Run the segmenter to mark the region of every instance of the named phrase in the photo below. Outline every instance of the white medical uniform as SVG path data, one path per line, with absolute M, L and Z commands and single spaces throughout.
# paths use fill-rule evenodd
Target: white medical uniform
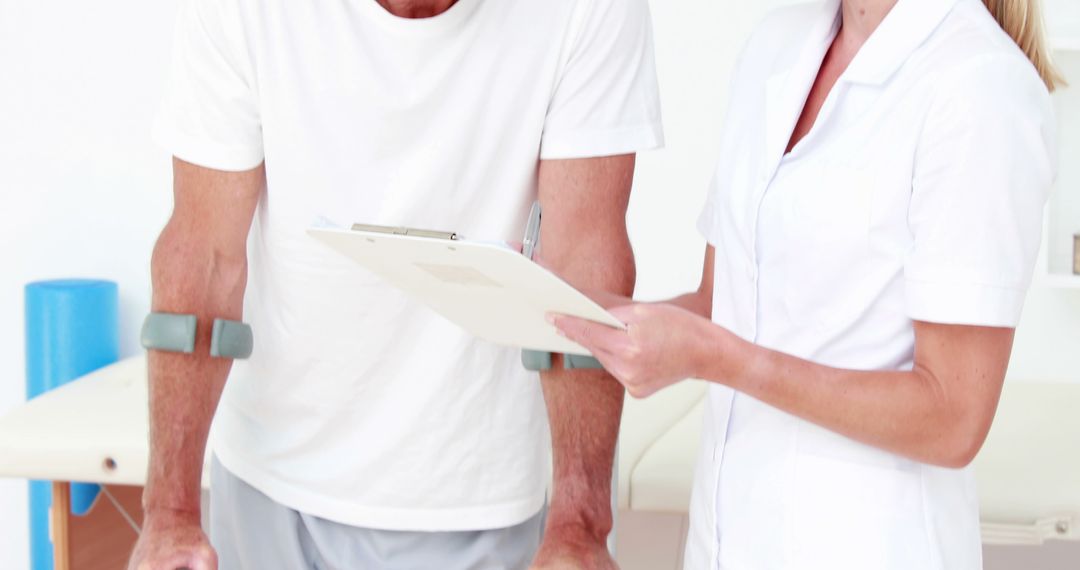
M 839 1 L 785 8 L 767 19 L 747 44 L 736 73 L 718 167 L 699 226 L 715 249 L 714 322 L 757 344 L 830 366 L 866 370 L 910 370 L 913 363 L 913 321 L 1008 327 L 1016 326 L 1039 246 L 1043 206 L 1055 172 L 1054 123 L 1049 94 L 1030 63 L 978 0 L 900 0 L 835 84 L 811 132 L 786 156 L 785 149 L 825 54 L 840 26 Z M 933 467 L 855 442 L 727 388 L 711 386 L 693 499 L 685 567 L 693 569 L 970 570 L 981 568 L 978 504 L 972 470 Z

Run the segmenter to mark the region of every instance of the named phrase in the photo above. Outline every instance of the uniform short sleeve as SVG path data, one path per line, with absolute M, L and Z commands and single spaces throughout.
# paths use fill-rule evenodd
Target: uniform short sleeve
M 563 62 L 545 121 L 540 154 L 542 159 L 579 158 L 624 154 L 656 148 L 663 145 L 660 107 L 655 67 L 651 21 L 647 0 L 579 0 L 564 51 Z
M 1040 245 L 1044 205 L 1055 175 L 1055 134 L 1053 114 L 1048 93 L 1030 65 L 1018 58 L 993 57 L 951 76 L 931 105 L 916 153 L 908 222 L 914 241 L 904 267 L 907 312 L 912 319 L 937 323 L 1016 327 Z
M 716 247 L 720 246 L 720 229 L 718 221 L 720 196 L 726 189 L 727 184 L 725 180 L 729 178 L 731 173 L 726 170 L 731 159 L 730 152 L 734 147 L 744 145 L 745 141 L 740 127 L 732 114 L 741 110 L 736 100 L 740 89 L 745 89 L 752 80 L 747 76 L 746 67 L 747 53 L 754 50 L 762 34 L 762 27 L 758 27 L 748 40 L 736 58 L 728 87 L 729 97 L 722 129 L 721 144 L 721 154 L 707 188 L 705 202 L 697 220 L 696 227 L 708 244 Z
M 208 168 L 232 171 L 246 170 L 257 166 L 263 159 L 261 128 L 250 58 L 245 45 L 240 18 L 233 3 L 225 1 L 183 0 L 178 15 L 174 37 L 172 68 L 166 95 L 154 126 L 154 139 L 178 158 Z

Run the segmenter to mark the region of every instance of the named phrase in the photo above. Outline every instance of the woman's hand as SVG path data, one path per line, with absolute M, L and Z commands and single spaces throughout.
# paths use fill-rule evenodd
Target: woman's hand
M 582 319 L 563 315 L 551 315 L 550 320 L 561 334 L 590 350 L 608 372 L 621 382 L 633 397 L 644 398 L 673 383 L 697 375 L 702 362 L 711 352 L 709 344 L 718 328 L 705 318 L 671 304 L 631 304 L 610 309 L 611 314 L 627 325 L 626 331 Z

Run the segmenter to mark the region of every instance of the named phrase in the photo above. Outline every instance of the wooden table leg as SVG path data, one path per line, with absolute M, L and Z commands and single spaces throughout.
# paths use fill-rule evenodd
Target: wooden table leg
M 70 501 L 70 486 L 69 482 L 54 481 L 52 485 L 52 505 L 50 511 L 51 532 L 50 532 L 53 545 L 54 570 L 70 570 L 70 546 L 69 535 Z
M 77 570 L 119 570 L 127 567 L 129 557 L 138 537 L 138 533 L 131 524 L 138 526 L 143 523 L 141 503 L 142 487 L 104 485 L 100 495 L 86 514 L 79 516 L 71 515 L 69 526 L 69 548 L 68 552 L 70 567 Z

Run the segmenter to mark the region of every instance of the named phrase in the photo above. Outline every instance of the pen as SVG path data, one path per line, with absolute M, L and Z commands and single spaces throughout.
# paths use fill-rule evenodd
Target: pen
M 534 251 L 539 239 L 540 226 L 541 220 L 541 207 L 539 201 L 535 201 L 531 208 L 523 240 L 522 254 L 532 260 Z

